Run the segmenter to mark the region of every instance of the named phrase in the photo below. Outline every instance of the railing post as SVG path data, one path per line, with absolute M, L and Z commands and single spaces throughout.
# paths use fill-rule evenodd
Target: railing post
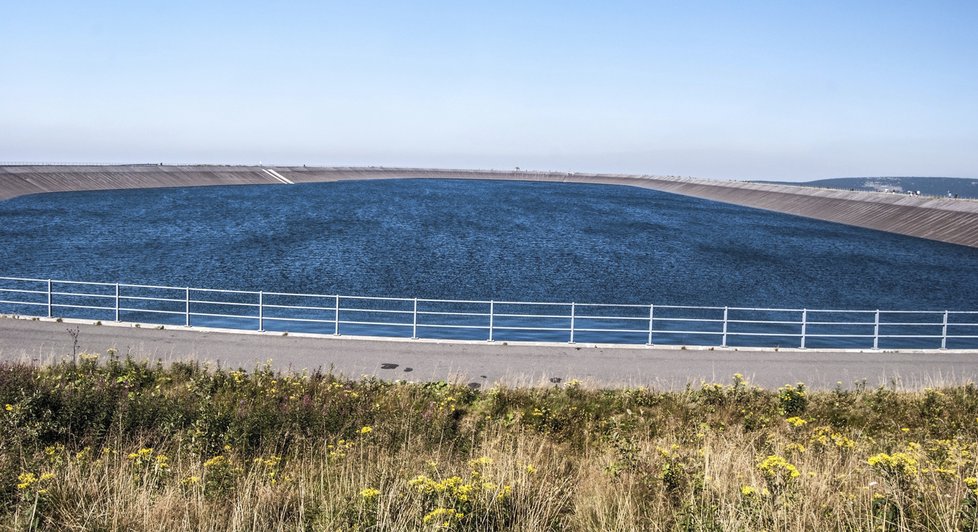
M 53 316 L 52 311 L 52 280 L 48 279 L 47 282 L 47 317 L 50 318 Z
M 488 342 L 493 342 L 494 315 L 494 301 L 489 301 L 489 327 Z
M 800 345 L 801 350 L 806 348 L 807 321 L 807 309 L 803 309 L 802 314 L 801 334 Z
M 874 326 L 873 349 L 878 349 L 879 334 L 880 320 L 880 311 L 877 309 L 875 313 Z
M 654 309 L 654 305 L 650 304 L 649 318 L 648 337 L 647 345 L 653 345 L 653 329 Z
M 115 283 L 115 321 L 118 322 L 120 321 L 120 287 L 119 283 Z
M 263 320 L 264 322 L 263 309 L 263 291 L 259 291 L 259 300 L 258 304 L 259 308 L 258 325 L 259 325 L 258 329 L 259 333 L 264 331 Z
M 335 309 L 334 322 L 334 335 L 338 336 L 340 333 L 339 329 L 340 317 L 340 296 L 336 294 L 334 304 Z
M 188 286 L 185 290 L 185 327 L 191 327 L 190 310 L 190 289 Z
M 570 324 L 570 332 L 569 343 L 573 344 L 574 342 L 575 317 L 576 311 L 576 303 L 572 301 L 571 305 Z
M 413 305 L 413 318 L 412 335 L 412 339 L 418 339 L 417 333 L 418 319 L 418 298 L 414 298 Z
M 945 310 L 943 317 L 942 337 L 941 344 L 941 348 L 942 350 L 946 349 L 947 337 L 948 324 L 949 318 L 949 311 Z
M 722 340 L 721 347 L 727 347 L 727 342 L 728 320 L 728 309 L 725 305 L 723 315 Z

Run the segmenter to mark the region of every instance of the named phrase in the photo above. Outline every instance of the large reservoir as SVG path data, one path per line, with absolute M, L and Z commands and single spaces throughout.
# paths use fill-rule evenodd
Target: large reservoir
M 56 193 L 24 196 L 0 202 L 0 275 L 9 276 L 245 290 L 415 298 L 795 308 L 922 310 L 975 310 L 978 299 L 978 248 L 969 248 L 632 187 L 530 182 L 408 179 L 299 184 L 292 186 L 229 186 Z

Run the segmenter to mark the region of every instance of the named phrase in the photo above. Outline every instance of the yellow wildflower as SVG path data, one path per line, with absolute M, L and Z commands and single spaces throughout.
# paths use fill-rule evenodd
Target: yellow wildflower
M 806 447 L 799 443 L 795 443 L 793 442 L 786 445 L 786 450 L 796 453 L 806 453 Z
M 463 513 L 457 511 L 453 508 L 444 508 L 440 507 L 434 509 L 423 517 L 423 523 L 429 523 L 436 520 L 441 521 L 443 526 L 449 526 L 452 520 L 458 520 L 464 517 Z
M 128 454 L 127 458 L 136 466 L 140 466 L 144 464 L 144 463 L 148 463 L 153 453 L 153 448 L 142 448 L 137 451 L 129 454 Z
M 484 456 L 468 461 L 469 466 L 473 468 L 477 468 L 489 465 L 493 463 L 493 461 L 491 458 Z
M 360 496 L 364 499 L 368 501 L 372 500 L 380 495 L 380 491 L 375 488 L 366 488 L 360 491 Z
M 964 479 L 963 478 L 963 482 L 972 495 L 978 497 L 978 478 L 972 477 L 968 477 Z
M 781 456 L 774 455 L 770 455 L 760 462 L 757 467 L 767 482 L 772 491 L 776 492 L 785 487 L 796 478 L 800 476 L 800 473 L 796 467 Z
M 18 475 L 18 479 L 17 490 L 27 490 L 34 484 L 38 481 L 37 477 L 33 473 L 28 472 Z
M 897 477 L 908 477 L 917 475 L 919 463 L 917 459 L 908 453 L 897 452 L 890 455 L 883 452 L 868 458 L 867 462 L 873 469 L 886 476 Z
M 213 468 L 228 465 L 229 461 L 224 455 L 218 455 L 211 458 L 204 462 L 203 467 L 208 468 Z
M 793 427 L 797 428 L 807 424 L 807 421 L 802 418 L 797 416 L 786 418 L 786 422 Z

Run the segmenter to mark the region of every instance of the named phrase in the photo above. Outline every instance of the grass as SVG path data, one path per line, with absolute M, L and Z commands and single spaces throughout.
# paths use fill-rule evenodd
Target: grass
M 10 529 L 201 530 L 501 530 L 975 530 L 978 525 L 978 447 L 978 387 L 970 385 L 912 391 L 862 387 L 811 393 L 801 383 L 764 391 L 734 376 L 729 384 L 707 384 L 678 391 L 590 389 L 572 380 L 549 388 L 496 388 L 480 391 L 445 383 L 392 383 L 369 379 L 353 381 L 322 373 L 279 373 L 266 368 L 229 370 L 184 363 L 169 366 L 83 353 L 78 361 L 46 366 L 0 363 L 0 526 Z

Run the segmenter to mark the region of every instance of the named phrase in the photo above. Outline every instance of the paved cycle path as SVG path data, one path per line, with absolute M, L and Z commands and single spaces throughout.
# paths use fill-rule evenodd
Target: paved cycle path
M 597 387 L 649 386 L 674 389 L 706 382 L 729 382 L 733 373 L 742 373 L 751 382 L 768 388 L 801 381 L 814 388 L 850 387 L 864 379 L 869 386 L 890 385 L 913 388 L 954 384 L 978 380 L 978 351 L 848 351 L 697 348 L 516 343 L 362 339 L 347 337 L 311 337 L 295 334 L 263 333 L 176 328 L 159 329 L 113 324 L 97 326 L 91 322 L 0 318 L 0 360 L 46 363 L 72 356 L 73 340 L 67 329 L 78 329 L 78 352 L 106 353 L 112 347 L 122 356 L 163 361 L 197 360 L 230 367 L 251 369 L 266 362 L 281 370 L 321 369 L 354 378 L 368 375 L 390 380 L 402 379 L 412 381 L 448 380 L 485 388 L 497 383 L 519 386 L 548 386 L 575 378 Z

